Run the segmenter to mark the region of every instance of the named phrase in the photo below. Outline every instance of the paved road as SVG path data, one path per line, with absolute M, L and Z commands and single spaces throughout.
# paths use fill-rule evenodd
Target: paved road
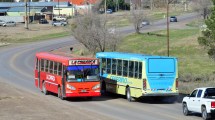
M 169 30 L 174 29 L 180 29 L 191 28 L 187 26 L 186 25 L 186 24 L 194 20 L 199 18 L 201 16 L 197 13 L 187 13 L 189 14 L 180 15 L 182 16 L 177 16 L 178 20 L 178 22 L 170 22 Z M 167 19 L 161 19 L 161 20 L 154 22 L 153 22 L 149 25 L 141 28 L 140 32 L 151 32 L 160 30 L 164 30 L 167 29 L 166 20 Z M 119 31 L 120 34 L 125 34 L 134 33 L 135 31 L 134 32 L 134 27 L 132 26 L 126 26 L 128 27 L 123 27 L 116 30 Z
M 60 102 L 56 102 L 56 104 L 69 106 L 73 107 L 74 106 L 87 111 L 95 112 L 104 116 L 107 116 L 113 119 L 120 120 L 195 120 L 200 120 L 202 116 L 198 115 L 199 114 L 187 117 L 183 116 L 181 107 L 181 103 L 173 103 L 171 104 L 164 100 L 165 101 L 156 102 L 159 100 L 147 99 L 136 102 L 129 103 L 122 96 L 116 95 L 108 95 L 104 96 L 95 98 L 91 101 L 87 101 L 82 99 L 72 99 Z M 56 48 L 65 46 L 69 44 L 76 44 L 77 42 L 72 37 L 63 38 L 41 42 L 16 45 L 12 45 L 8 47 L 0 47 L 0 66 L 1 70 L 0 75 L 0 80 L 6 80 L 5 82 L 12 84 L 22 89 L 33 92 L 39 94 L 43 94 L 39 90 L 35 88 L 34 83 L 34 75 L 33 71 L 34 65 L 34 57 L 36 52 L 43 51 L 48 51 Z M 48 98 L 53 101 L 60 101 L 56 96 L 49 95 Z M 62 110 L 58 112 L 69 112 L 65 110 Z M 160 24 L 163 25 L 162 21 Z M 159 24 L 159 22 L 155 24 Z

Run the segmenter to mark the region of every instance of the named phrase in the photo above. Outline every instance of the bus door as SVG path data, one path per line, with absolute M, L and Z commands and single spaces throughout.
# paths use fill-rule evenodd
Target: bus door
M 62 97 L 65 97 L 65 82 L 67 77 L 66 72 L 67 74 L 66 70 L 67 71 L 65 66 L 63 66 L 62 71 L 63 71 L 62 74 L 62 82 L 61 80 L 62 86 Z
M 37 88 L 40 88 L 40 61 L 37 57 L 36 59 L 36 63 L 35 66 L 36 64 L 35 77 L 35 83 Z

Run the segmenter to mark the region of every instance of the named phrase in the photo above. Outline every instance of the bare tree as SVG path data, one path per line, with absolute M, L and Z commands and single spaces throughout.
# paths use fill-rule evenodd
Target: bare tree
M 87 48 L 90 52 L 95 53 L 99 51 L 105 52 L 103 51 L 108 50 L 115 51 L 116 49 L 118 41 L 119 43 L 120 38 L 116 32 L 114 30 L 114 33 L 109 31 L 108 27 L 107 26 L 107 22 L 106 17 L 102 16 L 100 16 L 91 12 L 87 14 L 76 19 L 76 27 L 73 31 L 74 37 Z
M 131 16 L 130 21 L 133 23 L 136 33 L 138 33 L 139 35 L 140 31 L 141 26 L 142 28 L 141 24 L 143 20 L 147 19 L 147 14 L 143 11 L 145 10 L 137 10 L 131 9 Z
M 193 0 L 191 3 L 191 5 L 193 9 L 194 10 L 198 12 L 202 15 L 204 19 L 206 19 L 210 11 L 210 6 L 211 8 L 212 4 L 211 0 Z

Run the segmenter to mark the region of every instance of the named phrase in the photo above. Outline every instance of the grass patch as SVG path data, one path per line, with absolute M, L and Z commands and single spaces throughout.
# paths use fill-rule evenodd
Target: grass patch
M 199 27 L 204 24 L 204 20 L 195 20 L 187 24 L 186 25 L 186 26 L 193 27 Z
M 61 32 L 59 33 L 49 34 L 37 36 L 31 38 L 27 38 L 15 39 L 7 39 L 7 42 L 12 43 L 19 43 L 30 42 L 34 42 L 39 41 L 46 40 L 50 39 L 63 37 L 71 35 L 71 33 L 67 32 Z

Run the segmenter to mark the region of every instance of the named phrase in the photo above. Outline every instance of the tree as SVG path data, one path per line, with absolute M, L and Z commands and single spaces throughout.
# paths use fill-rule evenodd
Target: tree
M 211 0 L 194 0 L 193 2 L 192 0 L 191 6 L 192 4 L 192 8 L 195 9 L 193 10 L 198 12 L 204 17 L 202 18 L 206 19 L 208 14 L 209 14 L 210 10 L 209 9 L 211 5 L 212 5 Z
M 131 16 L 130 20 L 133 24 L 136 32 L 138 35 L 140 32 L 140 28 L 142 27 L 141 24 L 143 20 L 147 19 L 147 14 L 142 10 L 136 10 L 132 9 L 133 8 L 135 7 L 132 7 L 131 9 Z
M 207 29 L 203 31 L 202 32 L 203 36 L 198 38 L 198 40 L 199 44 L 203 46 L 207 49 L 207 54 L 208 52 L 209 57 L 215 60 L 215 0 L 212 0 L 213 4 L 213 6 L 212 11 L 210 16 L 206 21 L 205 19 L 205 23 L 207 27 Z
M 114 51 L 116 50 L 117 44 L 119 42 L 120 38 L 116 32 L 115 29 L 111 29 L 111 32 L 107 27 L 107 22 L 106 17 L 100 15 L 100 16 L 94 13 L 90 12 L 89 13 L 77 18 L 76 21 L 76 27 L 73 31 L 74 37 L 81 43 L 90 51 L 94 53 L 98 52 L 99 51 L 104 52 L 105 50 Z

